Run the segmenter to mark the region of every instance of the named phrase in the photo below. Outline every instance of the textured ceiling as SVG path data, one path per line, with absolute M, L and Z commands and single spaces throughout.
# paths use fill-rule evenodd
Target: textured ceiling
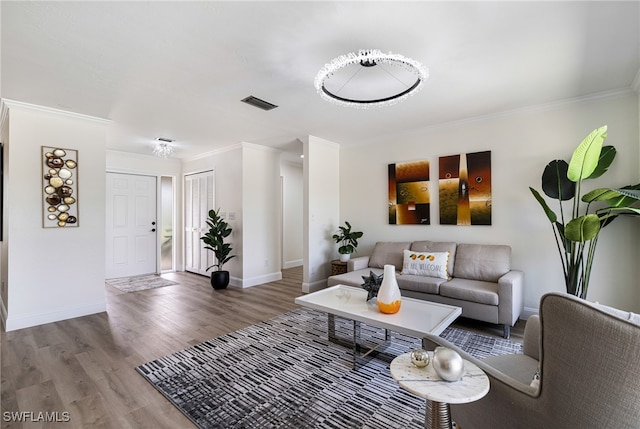
M 296 139 L 310 134 L 342 144 L 364 144 L 402 132 L 602 92 L 631 88 L 640 67 L 640 11 L 638 2 L 398 2 L 17 2 L 1 2 L 1 97 L 111 119 L 107 145 L 110 149 L 149 154 L 154 136 L 176 139 L 176 158 L 186 158 L 244 141 L 286 149 L 299 147 Z M 314 76 L 323 65 L 338 55 L 365 48 L 396 52 L 417 59 L 429 68 L 430 77 L 421 92 L 400 104 L 383 109 L 359 110 L 337 106 L 320 99 L 313 86 Z M 250 94 L 280 106 L 268 113 L 239 102 Z

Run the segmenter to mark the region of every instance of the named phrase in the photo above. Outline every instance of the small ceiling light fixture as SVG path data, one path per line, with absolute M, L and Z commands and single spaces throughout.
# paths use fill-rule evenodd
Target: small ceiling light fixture
M 340 105 L 365 109 L 392 105 L 404 100 L 421 89 L 424 82 L 428 77 L 428 69 L 418 61 L 403 56 L 399 54 L 384 53 L 379 50 L 359 50 L 357 54 L 352 52 L 333 59 L 322 68 L 315 77 L 314 85 L 319 95 L 326 100 Z
M 156 143 L 154 144 L 153 153 L 155 155 L 166 159 L 172 154 L 175 148 L 170 144 L 174 142 L 173 140 L 159 137 L 155 139 Z

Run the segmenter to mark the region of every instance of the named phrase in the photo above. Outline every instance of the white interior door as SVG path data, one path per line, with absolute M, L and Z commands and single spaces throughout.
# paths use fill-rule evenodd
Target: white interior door
M 204 249 L 204 244 L 200 238 L 208 229 L 206 222 L 209 210 L 213 209 L 214 193 L 214 180 L 213 171 L 185 175 L 185 270 L 191 272 L 207 275 L 206 268 L 212 265 L 214 257 L 211 251 Z
M 156 198 L 157 194 L 156 177 L 115 173 L 107 173 L 106 230 L 106 278 L 115 278 L 157 273 L 157 211 Z

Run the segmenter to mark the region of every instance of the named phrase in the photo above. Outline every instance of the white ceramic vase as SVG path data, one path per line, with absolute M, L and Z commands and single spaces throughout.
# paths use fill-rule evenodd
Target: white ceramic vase
M 396 278 L 394 265 L 384 265 L 384 276 L 377 297 L 378 308 L 382 313 L 389 314 L 393 314 L 399 311 L 401 304 L 401 295 Z
M 350 254 L 340 254 L 339 259 L 342 262 L 346 262 L 350 260 Z

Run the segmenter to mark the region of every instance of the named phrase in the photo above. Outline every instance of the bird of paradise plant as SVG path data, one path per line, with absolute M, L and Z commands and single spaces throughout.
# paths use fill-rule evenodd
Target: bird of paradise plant
M 591 271 L 594 260 L 596 247 L 600 231 L 619 216 L 640 216 L 640 183 L 615 189 L 607 188 L 598 188 L 586 193 L 580 198 L 582 181 L 602 176 L 611 165 L 616 155 L 616 149 L 612 146 L 602 146 L 607 136 L 607 125 L 592 131 L 575 150 L 568 165 L 565 160 L 553 160 L 546 166 L 542 176 L 542 189 L 546 196 L 558 201 L 560 217 L 551 209 L 539 192 L 530 187 L 531 192 L 542 207 L 552 226 L 563 268 L 567 293 L 586 299 Z M 569 213 L 565 213 L 563 202 L 573 200 L 572 208 Z

